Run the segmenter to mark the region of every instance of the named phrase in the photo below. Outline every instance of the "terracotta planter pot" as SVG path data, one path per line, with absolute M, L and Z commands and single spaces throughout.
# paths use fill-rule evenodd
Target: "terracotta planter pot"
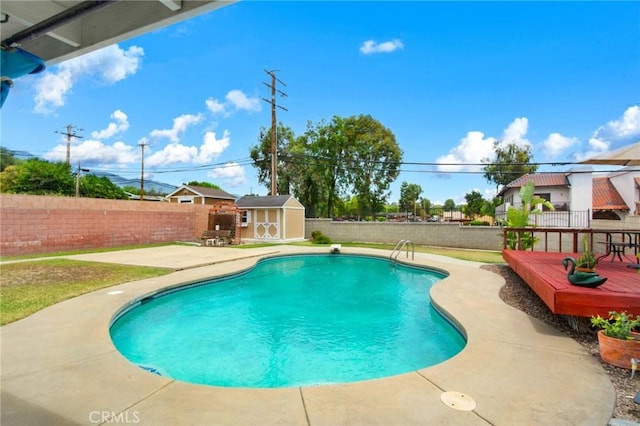
M 635 340 L 626 340 L 609 337 L 605 335 L 601 329 L 598 333 L 598 339 L 601 358 L 608 363 L 622 368 L 631 369 L 631 358 L 640 359 L 640 333 L 631 333 Z

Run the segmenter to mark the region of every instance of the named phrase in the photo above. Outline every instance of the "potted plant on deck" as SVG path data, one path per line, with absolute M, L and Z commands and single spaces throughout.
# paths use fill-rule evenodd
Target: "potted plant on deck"
M 631 369 L 632 365 L 631 358 L 640 359 L 640 331 L 640 315 L 635 318 L 625 312 L 610 311 L 609 318 L 603 318 L 598 315 L 591 318 L 592 325 L 601 329 L 598 332 L 598 339 L 601 358 L 608 363 L 622 368 Z

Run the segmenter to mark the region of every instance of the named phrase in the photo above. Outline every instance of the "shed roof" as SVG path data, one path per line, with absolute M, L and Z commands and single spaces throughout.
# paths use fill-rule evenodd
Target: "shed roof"
M 605 177 L 594 177 L 592 187 L 593 199 L 592 203 L 594 210 L 629 210 L 629 208 L 609 178 Z
M 237 200 L 237 205 L 241 208 L 264 208 L 283 207 L 293 196 L 286 194 L 288 195 L 264 196 L 244 196 Z

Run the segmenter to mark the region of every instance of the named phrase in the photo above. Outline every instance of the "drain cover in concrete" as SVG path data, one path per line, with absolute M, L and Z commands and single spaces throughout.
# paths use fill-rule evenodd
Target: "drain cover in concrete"
M 441 394 L 441 400 L 443 403 L 451 408 L 461 411 L 471 411 L 476 408 L 476 403 L 474 399 L 462 393 L 453 391 L 449 391 Z

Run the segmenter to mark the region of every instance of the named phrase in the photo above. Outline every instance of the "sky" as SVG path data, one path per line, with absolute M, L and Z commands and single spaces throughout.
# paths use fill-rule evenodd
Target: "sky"
M 390 2 L 240 1 L 200 16 L 52 66 L 42 73 L 18 78 L 0 112 L 1 146 L 13 150 L 23 150 L 45 159 L 65 161 L 67 124 L 82 138 L 72 138 L 71 165 L 133 178 L 140 177 L 143 143 L 145 178 L 178 186 L 192 180 L 213 182 L 229 193 L 268 195 L 270 186 L 258 182 L 256 170 L 250 163 L 249 149 L 258 143 L 260 129 L 271 126 L 270 78 L 264 71 L 277 70 L 278 88 L 288 96 L 277 98 L 277 120 L 301 136 L 309 123 L 329 122 L 334 116 L 370 115 L 393 133 L 404 155 L 400 175 L 391 186 L 390 202 L 398 202 L 402 182 L 420 184 L 422 196 L 437 204 L 451 198 L 458 204 L 474 189 L 490 199 L 496 192 L 495 185 L 486 181 L 478 164 L 483 158 L 494 158 L 494 141 L 531 147 L 534 162 L 545 163 L 538 170 L 564 172 L 575 166 L 551 164 L 578 161 L 640 140 L 640 2 Z

